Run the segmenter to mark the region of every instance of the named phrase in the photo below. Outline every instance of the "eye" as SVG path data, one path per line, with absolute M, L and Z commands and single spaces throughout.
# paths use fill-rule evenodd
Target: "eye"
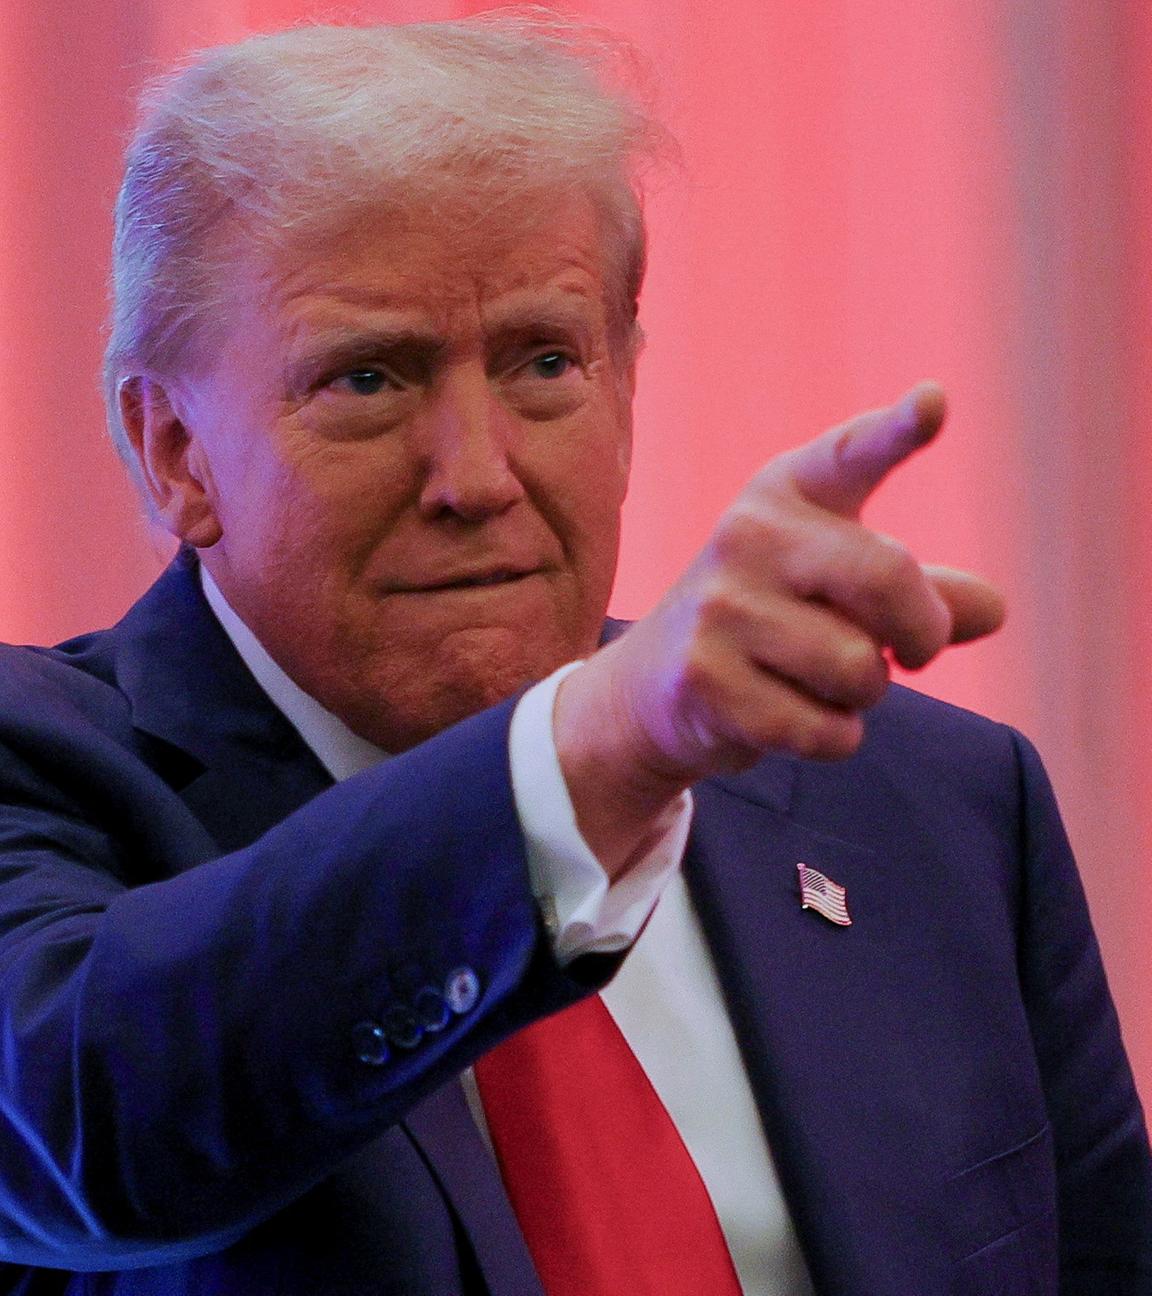
M 341 386 L 356 395 L 365 396 L 376 395 L 390 384 L 390 379 L 383 371 L 372 368 L 364 368 L 351 371 L 334 380 L 333 386 Z
M 525 418 L 535 421 L 545 421 L 563 418 L 571 414 L 587 399 L 593 385 L 587 381 L 594 373 L 594 364 L 587 364 L 578 348 L 545 349 L 547 343 L 540 339 L 533 348 L 526 348 L 513 358 L 502 379 L 505 399 Z
M 562 377 L 574 367 L 575 363 L 572 357 L 563 352 L 557 351 L 543 353 L 533 358 L 529 363 L 529 368 L 535 376 L 547 379 L 554 379 Z

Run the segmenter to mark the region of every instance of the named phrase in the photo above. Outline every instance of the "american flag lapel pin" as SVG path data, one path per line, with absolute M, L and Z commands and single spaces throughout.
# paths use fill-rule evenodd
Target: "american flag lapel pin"
M 845 888 L 832 881 L 820 872 L 802 863 L 798 863 L 801 903 L 802 909 L 813 909 L 830 922 L 843 926 L 851 925 L 852 921 L 847 909 Z

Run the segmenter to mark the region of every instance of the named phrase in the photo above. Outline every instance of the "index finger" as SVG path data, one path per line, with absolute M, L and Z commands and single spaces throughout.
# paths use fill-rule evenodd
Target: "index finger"
M 927 381 L 915 387 L 897 403 L 861 415 L 829 431 L 813 441 L 780 457 L 772 467 L 773 474 L 781 473 L 808 502 L 843 517 L 855 518 L 871 494 L 892 470 L 934 439 L 943 422 L 947 403 L 941 387 Z

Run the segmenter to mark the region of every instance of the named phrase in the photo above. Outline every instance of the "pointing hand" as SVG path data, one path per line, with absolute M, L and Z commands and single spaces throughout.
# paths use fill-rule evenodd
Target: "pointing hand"
M 907 668 L 922 668 L 946 646 L 989 635 L 1004 619 L 1000 594 L 978 578 L 945 568 L 921 566 L 900 544 L 861 525 L 859 511 L 889 473 L 937 436 L 946 409 L 941 389 L 924 383 L 893 406 L 866 413 L 773 460 L 757 474 L 719 521 L 705 548 L 653 611 L 563 682 L 554 718 L 558 750 L 582 828 L 594 849 L 601 819 L 628 816 L 628 805 L 662 802 L 702 776 L 747 767 L 771 749 L 824 759 L 849 756 L 862 740 L 864 711 L 882 697 L 889 679 L 888 656 Z M 611 814 L 582 795 L 596 783 L 617 809 Z

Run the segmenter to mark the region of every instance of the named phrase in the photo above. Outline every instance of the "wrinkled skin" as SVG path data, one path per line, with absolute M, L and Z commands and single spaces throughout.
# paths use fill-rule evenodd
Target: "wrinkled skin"
M 159 514 L 174 533 L 195 546 L 229 602 L 294 681 L 363 736 L 399 751 L 595 648 L 612 583 L 630 452 L 633 353 L 608 319 L 599 227 L 591 203 L 572 199 L 525 211 L 519 224 L 471 213 L 358 224 L 297 255 L 239 263 L 226 324 L 206 363 L 174 381 L 143 381 L 128 389 L 125 407 Z

